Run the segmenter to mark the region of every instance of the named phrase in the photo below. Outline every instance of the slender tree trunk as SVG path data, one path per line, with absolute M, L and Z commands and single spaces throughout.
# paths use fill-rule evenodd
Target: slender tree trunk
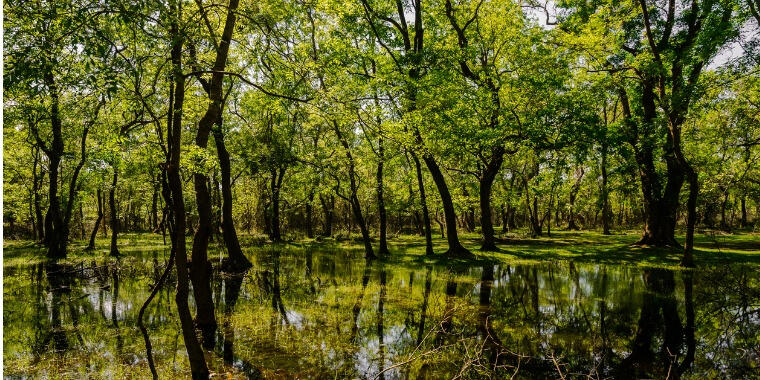
M 469 258 L 473 256 L 471 252 L 462 246 L 458 237 L 456 222 L 457 218 L 450 192 L 446 183 L 445 178 L 439 166 L 433 157 L 426 153 L 423 158 L 434 181 L 438 189 L 441 198 L 446 224 L 447 239 L 449 248 L 444 254 L 448 256 L 455 257 Z
M 380 272 L 380 289 L 378 297 L 377 322 L 377 329 L 379 352 L 379 380 L 385 380 L 384 372 L 385 362 L 384 323 L 384 304 L 386 296 L 386 271 L 383 267 Z
M 419 345 L 421 344 L 424 337 L 425 329 L 425 325 L 427 314 L 428 305 L 430 292 L 431 292 L 432 276 L 432 266 L 428 265 L 426 269 L 426 274 L 424 287 L 423 300 L 422 307 L 421 305 L 420 322 L 417 337 L 416 344 Z
M 379 228 L 379 237 L 380 241 L 378 250 L 380 255 L 385 255 L 390 254 L 387 245 L 387 218 L 383 192 L 383 179 L 384 155 L 384 150 L 383 139 L 381 136 L 378 141 L 378 156 L 379 161 L 377 167 L 377 171 L 376 175 L 377 181 L 377 194 L 378 206 Z
M 689 186 L 689 193 L 686 206 L 687 210 L 686 223 L 686 235 L 684 247 L 684 256 L 682 260 L 682 265 L 690 267 L 694 265 L 693 253 L 694 235 L 696 220 L 696 206 L 699 190 L 698 174 L 688 162 L 683 157 L 680 153 L 679 153 L 686 175 Z
M 150 216 L 151 220 L 150 223 L 150 227 L 152 232 L 157 232 L 159 228 L 158 225 L 158 190 L 154 182 L 152 197 L 151 210 Z
M 313 225 L 313 210 L 314 192 L 314 188 L 312 188 L 309 193 L 306 205 L 306 220 L 307 238 L 314 238 Z
M 575 221 L 576 215 L 575 204 L 578 192 L 579 192 L 585 171 L 581 166 L 578 170 L 578 175 L 575 182 L 571 188 L 569 196 L 568 224 L 568 230 L 578 230 L 579 228 Z
M 117 238 L 119 227 L 119 223 L 116 204 L 115 199 L 115 194 L 118 178 L 118 169 L 114 164 L 113 168 L 114 172 L 111 186 L 109 190 L 109 201 L 110 217 L 111 231 L 110 254 L 112 256 L 119 256 L 119 253 L 117 245 Z
M 350 151 L 350 146 L 340 130 L 337 122 L 333 121 L 334 130 L 345 151 L 346 157 L 349 163 L 348 174 L 349 174 L 350 190 L 351 194 L 349 200 L 354 217 L 360 229 L 365 249 L 365 259 L 372 259 L 376 258 L 372 247 L 368 229 L 364 218 L 362 214 L 358 196 L 358 186 L 356 182 L 355 163 L 353 156 Z
M 192 262 L 190 274 L 193 285 L 193 291 L 197 308 L 195 322 L 202 332 L 203 338 L 203 346 L 208 349 L 213 348 L 215 334 L 217 327 L 210 284 L 211 276 L 211 264 L 208 259 L 207 249 L 212 226 L 211 221 L 212 214 L 210 196 L 207 184 L 207 175 L 199 173 L 194 173 L 194 185 L 198 210 L 199 224 L 193 240 Z M 206 112 L 199 122 L 195 143 L 200 149 L 206 149 L 212 127 L 221 128 L 223 101 L 223 80 L 229 49 L 236 20 L 236 12 L 239 0 L 230 0 L 227 12 L 224 28 L 216 53 L 211 79 L 208 83 L 208 97 L 210 101 Z
M 270 237 L 273 242 L 278 242 L 282 241 L 280 226 L 280 190 L 284 175 L 285 169 L 281 168 L 282 169 L 273 169 L 271 172 L 270 190 L 272 194 L 272 209 L 270 226 L 271 230 L 271 234 Z
M 169 115 L 169 158 L 166 168 L 168 183 L 167 195 L 172 197 L 164 200 L 173 208 L 174 226 L 172 233 L 172 239 L 177 271 L 177 283 L 175 300 L 182 330 L 183 338 L 188 355 L 193 380 L 208 379 L 209 373 L 205 360 L 203 351 L 197 339 L 188 303 L 188 294 L 189 290 L 187 257 L 185 240 L 186 220 L 180 166 L 182 119 L 185 81 L 181 66 L 183 40 L 179 31 L 177 18 L 181 18 L 182 10 L 181 2 L 176 2 L 172 0 L 169 5 L 173 13 L 170 32 L 172 44 L 171 56 L 173 69 L 174 89 L 174 96 Z
M 410 150 L 410 154 L 414 162 L 420 196 L 420 202 L 422 210 L 424 232 L 426 245 L 426 255 L 432 255 L 434 254 L 432 242 L 432 235 L 429 210 L 428 209 L 426 200 L 426 196 L 423 179 L 421 165 L 417 154 Z
M 101 189 L 97 189 L 96 198 L 97 196 L 97 217 L 92 233 L 91 232 L 89 243 L 86 249 L 91 250 L 95 248 L 95 241 L 98 230 L 99 227 L 104 215 L 103 210 L 102 192 Z
M 84 240 L 85 238 L 84 215 L 83 217 L 83 206 L 81 202 L 79 205 L 79 211 L 80 231 L 80 239 Z
M 44 241 L 45 237 L 44 224 L 41 205 L 40 192 L 40 187 L 44 178 L 44 170 L 39 170 L 43 173 L 38 177 L 37 170 L 39 159 L 39 147 L 35 146 L 34 151 L 33 178 L 33 197 L 35 221 L 35 228 L 36 234 L 35 238 L 39 241 Z
M 607 161 L 608 148 L 605 141 L 602 145 L 601 169 L 602 183 L 601 195 L 602 199 L 602 215 L 603 235 L 610 235 L 610 216 L 609 193 L 608 184 Z

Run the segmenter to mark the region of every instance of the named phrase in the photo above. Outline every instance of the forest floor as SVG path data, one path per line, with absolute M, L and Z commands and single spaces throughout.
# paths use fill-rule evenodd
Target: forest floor
M 475 258 L 468 260 L 452 260 L 440 254 L 425 256 L 424 238 L 417 235 L 390 235 L 388 242 L 391 255 L 381 259 L 387 261 L 431 264 L 468 265 L 483 261 L 522 262 L 553 261 L 559 260 L 589 263 L 635 265 L 663 267 L 677 267 L 683 252 L 678 248 L 656 248 L 634 246 L 640 235 L 638 230 L 618 231 L 608 236 L 596 231 L 576 231 L 554 230 L 551 234 L 533 238 L 524 229 L 507 233 L 499 234 L 497 240 L 498 252 L 480 252 L 480 236 L 476 233 L 461 233 L 460 238 L 463 245 L 475 254 Z M 729 233 L 717 231 L 701 231 L 695 235 L 695 265 L 716 265 L 732 263 L 749 263 L 760 264 L 760 232 L 744 231 Z M 270 243 L 263 235 L 241 235 L 241 245 L 247 249 L 319 250 L 342 251 L 358 256 L 363 255 L 363 247 L 358 234 L 325 239 L 295 239 L 280 243 Z M 27 240 L 4 240 L 3 264 L 7 266 L 32 263 L 44 260 L 44 251 L 39 245 Z M 161 235 L 145 233 L 125 233 L 119 237 L 119 249 L 123 256 L 130 256 L 134 253 L 150 251 L 166 247 Z M 85 251 L 85 241 L 76 241 L 71 244 L 69 260 L 76 262 L 99 258 L 108 254 L 109 239 L 98 238 L 95 250 Z M 434 252 L 441 253 L 447 249 L 447 241 L 438 234 L 433 238 Z M 676 239 L 683 242 L 683 235 L 679 234 Z M 192 237 L 187 237 L 188 244 L 192 244 Z M 377 240 L 372 244 L 377 249 Z

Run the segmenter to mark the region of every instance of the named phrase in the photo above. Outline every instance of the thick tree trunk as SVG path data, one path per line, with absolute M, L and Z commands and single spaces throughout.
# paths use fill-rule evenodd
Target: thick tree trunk
M 119 256 L 119 253 L 117 245 L 117 239 L 119 228 L 119 223 L 116 204 L 115 199 L 115 194 L 118 178 L 118 170 L 115 165 L 113 168 L 114 170 L 112 182 L 111 186 L 109 190 L 109 201 L 110 219 L 111 231 L 110 254 L 112 256 Z
M 53 74 L 49 72 L 45 74 L 45 82 L 50 92 L 51 102 L 51 110 L 50 115 L 53 139 L 50 148 L 43 148 L 49 160 L 48 169 L 49 183 L 48 196 L 49 204 L 45 219 L 45 242 L 48 249 L 47 256 L 52 259 L 63 258 L 66 256 L 67 238 L 64 234 L 64 221 L 61 212 L 61 201 L 58 192 L 59 174 L 60 170 L 59 166 L 64 152 L 64 145 L 62 133 L 62 123 L 59 111 L 59 104 L 58 89 Z
M 171 24 L 172 47 L 171 56 L 173 68 L 174 90 L 174 98 L 170 107 L 169 120 L 169 159 L 166 166 L 168 181 L 168 187 L 165 199 L 167 205 L 171 205 L 174 219 L 174 227 L 172 233 L 172 247 L 175 251 L 175 260 L 177 272 L 177 282 L 175 300 L 182 330 L 183 338 L 187 352 L 193 379 L 208 379 L 209 373 L 205 360 L 203 351 L 197 339 L 188 303 L 188 294 L 189 290 L 187 257 L 185 240 L 186 220 L 180 166 L 182 119 L 184 96 L 184 77 L 181 64 L 182 52 L 182 40 L 178 27 L 176 19 L 180 17 L 182 12 L 181 3 L 171 0 L 170 7 L 175 14 Z
M 95 241 L 96 237 L 99 227 L 104 215 L 103 208 L 102 193 L 101 189 L 97 189 L 96 198 L 97 196 L 97 217 L 92 233 L 91 232 L 89 243 L 86 249 L 91 250 L 95 248 Z
M 672 138 L 669 134 L 664 155 L 667 168 L 667 182 L 663 193 L 660 179 L 655 168 L 653 156 L 653 145 L 647 141 L 639 142 L 636 138 L 630 141 L 639 170 L 643 200 L 643 206 L 645 221 L 643 236 L 636 244 L 641 245 L 666 246 L 679 246 L 675 238 L 676 213 L 678 206 L 678 198 L 684 178 L 674 155 Z M 643 116 L 640 129 L 634 122 L 626 92 L 620 89 L 620 95 L 623 114 L 627 121 L 628 127 L 645 136 L 645 140 L 652 132 L 656 115 L 656 110 L 653 85 L 648 81 L 644 81 L 642 88 L 642 102 Z
M 384 150 L 383 139 L 381 136 L 378 141 L 378 156 L 379 161 L 377 167 L 377 171 L 376 175 L 377 181 L 377 194 L 378 206 L 379 228 L 379 246 L 378 250 L 380 255 L 385 255 L 390 253 L 387 246 L 387 218 L 384 198 L 383 189 L 383 178 L 384 156 Z
M 481 250 L 486 251 L 497 251 L 498 249 L 495 244 L 494 229 L 492 220 L 491 205 L 490 201 L 493 183 L 501 168 L 503 161 L 503 157 L 505 153 L 504 148 L 500 146 L 494 150 L 492 157 L 490 161 L 484 170 L 479 180 L 479 196 L 481 223 L 481 227 L 483 239 Z
M 62 122 L 59 110 L 58 88 L 52 70 L 49 69 L 45 74 L 43 79 L 50 93 L 51 101 L 50 119 L 53 137 L 50 148 L 46 146 L 40 137 L 36 127 L 33 127 L 33 133 L 38 145 L 49 158 L 49 206 L 45 221 L 45 242 L 48 249 L 47 256 L 51 259 L 65 258 L 67 249 L 72 212 L 77 191 L 79 186 L 78 177 L 86 160 L 86 142 L 90 127 L 97 119 L 102 103 L 98 104 L 93 114 L 93 118 L 84 125 L 80 142 L 80 158 L 69 179 L 68 198 L 65 203 L 65 207 L 58 193 L 58 187 L 60 164 L 64 154 L 64 145 L 62 131 Z
M 324 217 L 324 228 L 323 235 L 327 237 L 331 237 L 332 235 L 333 222 L 334 210 L 335 196 L 331 194 L 327 200 L 321 193 L 319 196 L 323 211 Z
M 423 225 L 426 245 L 426 255 L 432 255 L 434 254 L 432 242 L 432 234 L 429 210 L 427 206 L 425 189 L 420 161 L 416 153 L 410 152 L 415 165 L 415 168 L 418 186 L 420 194 L 420 202 L 422 210 Z

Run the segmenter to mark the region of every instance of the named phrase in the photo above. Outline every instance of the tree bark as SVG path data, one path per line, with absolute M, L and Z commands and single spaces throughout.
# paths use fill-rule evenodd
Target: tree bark
M 42 212 L 40 194 L 40 187 L 44 178 L 44 171 L 40 169 L 41 174 L 38 178 L 37 170 L 39 159 L 39 147 L 35 147 L 34 152 L 33 179 L 33 197 L 35 221 L 34 220 L 36 234 L 35 238 L 39 241 L 45 241 L 45 234 L 43 217 Z
M 358 186 L 356 182 L 355 163 L 353 156 L 350 151 L 350 146 L 340 130 L 337 122 L 333 121 L 334 130 L 345 151 L 346 157 L 349 163 L 348 174 L 349 174 L 350 190 L 350 196 L 349 201 L 354 218 L 359 226 L 365 249 L 365 259 L 374 259 L 377 257 L 374 253 L 371 243 L 368 229 L 364 218 L 361 211 L 361 208 L 358 197 Z
M 48 157 L 49 162 L 48 167 L 49 184 L 48 195 L 48 201 L 49 205 L 45 218 L 45 242 L 48 249 L 47 256 L 54 259 L 59 258 L 64 258 L 66 255 L 66 243 L 67 237 L 64 236 L 63 216 L 61 214 L 61 201 L 59 197 L 58 190 L 59 174 L 60 170 L 59 166 L 64 152 L 64 145 L 62 133 L 62 123 L 59 111 L 59 101 L 58 88 L 54 76 L 51 71 L 45 74 L 45 82 L 50 92 L 51 102 L 51 108 L 50 115 L 53 139 L 50 147 L 46 148 L 43 144 L 40 144 L 42 148 Z
M 110 219 L 111 231 L 110 254 L 112 256 L 119 256 L 119 253 L 117 245 L 117 237 L 119 228 L 119 224 L 116 204 L 115 199 L 115 192 L 117 184 L 118 178 L 118 170 L 115 164 L 113 167 L 114 172 L 111 186 L 109 190 L 109 201 Z
M 194 177 L 194 185 L 198 210 L 199 224 L 193 240 L 192 261 L 190 274 L 197 308 L 195 322 L 202 332 L 203 338 L 203 346 L 208 349 L 213 348 L 215 333 L 217 326 L 214 313 L 214 307 L 210 285 L 211 269 L 211 264 L 208 260 L 208 243 L 211 232 L 211 218 L 212 214 L 210 196 L 207 184 L 207 175 L 195 172 Z M 230 0 L 227 12 L 224 28 L 216 53 L 211 79 L 208 83 L 208 97 L 210 101 L 206 112 L 199 122 L 195 142 L 198 147 L 205 150 L 207 146 L 210 132 L 213 127 L 221 128 L 223 101 L 223 89 L 224 71 L 226 66 L 229 49 L 236 20 L 236 12 L 239 0 Z
M 601 169 L 602 183 L 601 195 L 602 199 L 602 215 L 603 235 L 610 235 L 610 216 L 609 193 L 608 184 L 607 161 L 608 147 L 606 141 L 602 145 Z
M 93 114 L 92 119 L 85 123 L 80 140 L 80 159 L 73 171 L 69 180 L 68 197 L 64 205 L 62 201 L 62 195 L 58 195 L 58 186 L 60 166 L 64 153 L 64 144 L 62 130 L 62 121 L 59 108 L 59 91 L 51 66 L 49 66 L 42 80 L 49 90 L 51 99 L 50 118 L 53 137 L 50 146 L 46 145 L 39 136 L 36 124 L 32 126 L 32 131 L 38 147 L 43 150 L 49 159 L 49 205 L 45 220 L 45 242 L 48 249 L 47 257 L 51 259 L 58 259 L 66 257 L 72 212 L 77 191 L 80 185 L 78 178 L 86 159 L 86 143 L 89 129 L 95 122 L 103 103 L 99 102 Z
M 420 161 L 416 153 L 410 150 L 410 153 L 414 162 L 417 179 L 420 195 L 420 202 L 422 210 L 424 231 L 426 246 L 426 255 L 432 255 L 434 254 L 432 242 L 432 234 L 429 210 L 427 206 L 425 190 Z
M 500 146 L 494 150 L 491 158 L 482 173 L 479 180 L 479 197 L 481 220 L 481 227 L 483 238 L 481 249 L 483 251 L 499 251 L 495 243 L 494 230 L 492 219 L 491 206 L 490 202 L 493 183 L 501 168 L 505 151 L 504 147 Z
M 95 248 L 95 241 L 96 237 L 99 227 L 104 215 L 103 210 L 102 192 L 101 189 L 97 189 L 96 198 L 97 196 L 97 217 L 92 233 L 91 232 L 89 243 L 86 249 L 91 250 Z
M 653 148 L 652 143 L 646 139 L 652 133 L 656 116 L 654 89 L 651 81 L 643 81 L 642 86 L 642 94 L 641 98 L 643 113 L 640 129 L 634 122 L 626 92 L 621 89 L 620 94 L 622 108 L 628 129 L 634 132 L 629 141 L 634 150 L 634 155 L 638 166 L 643 198 L 643 207 L 645 220 L 643 236 L 636 244 L 641 245 L 664 246 L 679 246 L 675 238 L 676 213 L 678 206 L 678 196 L 684 180 L 673 153 L 671 136 L 669 134 L 664 155 L 667 168 L 667 182 L 663 191 L 661 182 L 654 165 Z M 644 141 L 640 141 L 638 134 L 644 136 Z
M 158 190 L 156 187 L 156 183 L 154 183 L 153 186 L 152 200 L 151 204 L 150 223 L 150 228 L 152 232 L 157 232 L 159 228 L 158 225 Z
M 284 176 L 285 168 L 280 168 L 279 170 L 275 168 L 271 170 L 270 190 L 272 194 L 272 209 L 270 225 L 271 230 L 270 239 L 274 242 L 278 242 L 282 241 L 280 226 L 280 192 L 281 186 Z
M 577 195 L 580 189 L 583 177 L 585 172 L 581 166 L 578 170 L 578 175 L 575 182 L 571 188 L 569 196 L 568 224 L 568 230 L 578 230 L 579 228 L 575 221 L 576 213 L 575 208 L 575 204 L 577 197 Z
M 307 238 L 314 238 L 313 225 L 313 210 L 314 192 L 314 188 L 312 188 L 309 193 L 306 205 L 306 222 Z
M 378 250 L 380 255 L 385 255 L 390 254 L 387 245 L 387 218 L 384 198 L 383 185 L 384 151 L 383 137 L 378 138 L 378 160 L 376 177 L 377 179 L 377 194 L 378 206 L 379 228 L 379 246 Z
M 177 18 L 181 18 L 182 10 L 181 2 L 176 2 L 172 0 L 169 5 L 173 13 L 170 30 L 172 44 L 171 55 L 173 69 L 174 95 L 169 114 L 169 157 L 166 167 L 168 187 L 165 196 L 166 203 L 171 206 L 174 216 L 174 228 L 171 232 L 177 272 L 177 282 L 175 300 L 182 330 L 183 338 L 188 355 L 193 380 L 208 379 L 209 373 L 202 348 L 198 342 L 188 304 L 188 294 L 189 290 L 187 257 L 185 239 L 186 219 L 180 170 L 181 139 L 183 106 L 185 90 L 185 81 L 182 71 L 182 48 L 183 40 L 178 28 Z
M 319 196 L 323 211 L 324 217 L 324 228 L 323 235 L 327 237 L 331 237 L 332 233 L 333 221 L 335 197 L 331 194 L 329 197 L 329 203 L 321 193 Z
M 461 245 L 458 236 L 456 222 L 456 214 L 451 196 L 443 174 L 434 158 L 428 154 L 424 154 L 423 159 L 437 187 L 440 194 L 444 212 L 444 216 L 446 224 L 447 240 L 449 248 L 444 254 L 451 257 L 469 258 L 473 257 L 472 253 Z

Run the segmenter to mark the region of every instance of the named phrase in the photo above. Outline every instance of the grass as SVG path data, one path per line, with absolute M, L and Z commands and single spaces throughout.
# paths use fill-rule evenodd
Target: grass
M 441 255 L 425 256 L 424 238 L 416 235 L 395 235 L 389 239 L 390 256 L 382 260 L 398 263 L 461 265 L 470 265 L 484 261 L 518 262 L 565 261 L 591 263 L 673 267 L 678 266 L 683 252 L 679 249 L 640 247 L 631 245 L 639 238 L 639 231 L 619 231 L 611 235 L 604 235 L 595 231 L 553 231 L 551 236 L 530 237 L 527 232 L 518 230 L 511 233 L 499 235 L 499 252 L 483 252 L 479 250 L 481 237 L 476 233 L 461 233 L 460 238 L 462 244 L 477 256 L 472 260 L 453 260 Z M 713 266 L 729 263 L 745 263 L 760 264 L 760 232 L 742 232 L 733 234 L 708 232 L 695 235 L 695 265 Z M 270 243 L 260 236 L 243 235 L 240 243 L 247 249 L 327 250 L 362 257 L 363 247 L 356 234 L 353 238 L 299 239 L 281 243 Z M 32 241 L 4 241 L 4 266 L 11 266 L 36 263 L 44 260 L 44 249 Z M 120 235 L 119 250 L 123 256 L 130 257 L 132 253 L 167 249 L 160 235 L 128 233 Z M 101 258 L 108 255 L 109 239 L 101 238 L 96 241 L 96 249 L 89 251 L 84 249 L 86 241 L 73 241 L 67 261 L 76 262 Z M 447 249 L 446 240 L 438 235 L 433 238 L 434 252 L 441 253 Z M 683 242 L 683 236 L 678 235 L 678 239 Z M 188 245 L 193 239 L 188 237 Z

